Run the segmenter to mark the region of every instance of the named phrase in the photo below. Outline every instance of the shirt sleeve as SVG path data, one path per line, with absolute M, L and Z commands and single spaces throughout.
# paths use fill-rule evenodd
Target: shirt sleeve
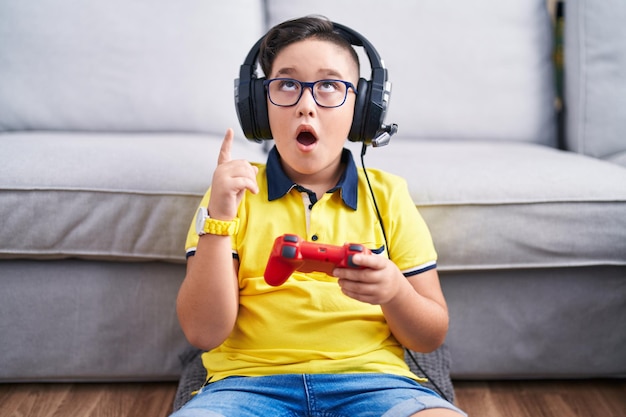
M 437 267 L 437 255 L 429 228 L 417 208 L 409 192 L 406 180 L 396 177 L 395 185 L 388 196 L 388 205 L 384 219 L 387 226 L 388 252 L 391 258 L 405 276 L 412 276 L 433 269 Z

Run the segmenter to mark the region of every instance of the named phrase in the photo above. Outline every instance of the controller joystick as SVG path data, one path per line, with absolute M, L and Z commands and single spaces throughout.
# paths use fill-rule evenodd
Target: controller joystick
M 282 285 L 291 275 L 294 271 L 307 272 L 319 271 L 332 276 L 332 271 L 337 267 L 363 269 L 352 262 L 353 255 L 359 253 L 368 254 L 372 252 L 361 244 L 347 243 L 341 246 L 308 242 L 296 235 L 286 234 L 275 239 L 264 275 L 265 280 L 269 285 L 276 286 Z

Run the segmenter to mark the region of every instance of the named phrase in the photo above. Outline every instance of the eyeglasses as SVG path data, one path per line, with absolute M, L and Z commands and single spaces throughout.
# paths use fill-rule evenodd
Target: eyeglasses
M 314 100 L 318 106 L 326 108 L 333 108 L 342 106 L 346 100 L 348 91 L 351 87 L 355 94 L 357 93 L 355 86 L 350 82 L 342 80 L 328 79 L 320 80 L 313 82 L 304 82 L 289 78 L 275 78 L 266 80 L 263 83 L 267 90 L 269 99 L 272 104 L 282 107 L 288 107 L 296 105 L 299 101 L 305 88 L 310 88 Z

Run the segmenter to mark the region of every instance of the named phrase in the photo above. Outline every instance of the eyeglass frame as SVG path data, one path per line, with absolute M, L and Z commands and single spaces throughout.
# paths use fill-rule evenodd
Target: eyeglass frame
M 357 90 L 353 83 L 344 80 L 336 79 L 323 79 L 312 82 L 306 82 L 291 78 L 282 78 L 277 78 L 267 79 L 263 81 L 263 84 L 266 89 L 267 95 L 272 104 L 279 107 L 292 107 L 298 104 L 306 88 L 310 89 L 313 98 L 317 106 L 324 108 L 337 108 L 342 106 L 346 102 L 349 89 L 352 88 L 355 94 L 358 94 Z M 342 83 L 347 87 L 342 101 L 340 104 L 333 106 L 327 106 L 320 104 L 315 96 L 314 89 L 314 85 L 321 82 L 338 82 Z M 276 104 L 271 97 L 268 86 L 272 81 L 292 81 L 299 84 L 301 88 L 300 93 L 297 99 L 293 104 L 287 105 Z

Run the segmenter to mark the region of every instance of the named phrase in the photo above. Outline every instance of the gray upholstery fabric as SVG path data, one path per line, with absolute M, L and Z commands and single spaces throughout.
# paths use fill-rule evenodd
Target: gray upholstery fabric
M 405 350 L 405 360 L 412 372 L 421 377 L 428 379 L 428 381 L 422 384 L 438 393 L 450 402 L 454 403 L 455 397 L 453 384 L 450 376 L 451 362 L 451 355 L 448 347 L 445 343 L 436 350 L 427 354 Z
M 571 152 L 555 150 L 551 39 L 545 0 L 480 0 L 461 4 L 452 0 L 388 1 L 382 9 L 375 0 L 298 2 L 284 0 L 211 2 L 198 0 L 135 2 L 120 0 L 101 2 L 0 0 L 0 381 L 87 381 L 177 379 L 181 371 L 178 357 L 187 347 L 173 310 L 176 293 L 185 272 L 183 244 L 195 208 L 210 182 L 225 129 L 236 128 L 233 157 L 264 162 L 263 147 L 242 139 L 233 104 L 233 81 L 250 47 L 271 24 L 288 17 L 320 12 L 365 34 L 385 59 L 393 85 L 389 121 L 400 125 L 388 148 L 369 149 L 365 164 L 403 176 L 432 233 L 439 256 L 438 265 L 452 321 L 446 342 L 454 359 L 450 372 L 460 378 L 612 377 L 626 375 L 624 322 L 626 301 L 626 165 L 624 101 L 624 2 L 579 0 L 566 2 L 566 143 Z
M 123 0 L 110 0 L 105 3 L 58 0 L 40 0 L 35 3 L 0 0 L 0 131 L 33 130 L 142 132 L 209 132 L 220 135 L 229 126 L 237 127 L 237 119 L 232 105 L 233 95 L 232 82 L 249 47 L 261 36 L 264 27 L 262 1 L 233 0 L 225 2 L 209 2 L 202 0 L 131 2 Z
M 172 363 L 184 342 L 172 310 L 178 283 L 184 275 L 184 238 L 199 200 L 209 184 L 221 136 L 69 133 L 5 133 L 0 144 L 0 218 L 6 219 L 0 229 L 0 274 L 6 299 L 0 305 L 7 310 L 0 325 L 4 355 L 1 380 L 67 379 L 88 380 L 176 377 L 178 370 Z M 626 296 L 615 276 L 625 272 L 626 170 L 608 162 L 531 144 L 454 141 L 410 141 L 398 136 L 387 148 L 370 149 L 366 157 L 367 166 L 385 169 L 406 177 L 410 190 L 432 232 L 439 255 L 439 267 L 452 318 L 449 345 L 455 361 L 452 371 L 463 377 L 515 375 L 611 375 L 626 368 L 619 352 L 605 350 L 625 343 L 613 327 L 619 322 Z M 253 160 L 264 160 L 262 146 L 237 138 L 232 155 Z M 176 339 L 157 339 L 147 352 L 137 328 L 159 328 Z M 127 293 L 137 287 L 170 304 L 158 308 Z M 26 348 L 34 332 L 49 342 L 46 350 Z M 73 326 L 64 319 L 86 314 L 85 327 Z M 572 341 L 580 332 L 590 335 L 584 345 Z M 128 359 L 125 352 L 138 350 L 145 354 Z M 450 284 L 450 274 L 469 277 Z M 98 346 L 108 346 L 107 355 L 97 354 Z M 90 261 L 67 264 L 68 257 Z M 599 358 L 594 352 L 601 348 L 606 351 Z M 93 346 L 89 349 L 76 351 L 76 346 Z M 47 300 L 41 293 L 58 294 Z M 24 319 L 19 323 L 12 319 L 14 314 Z M 23 300 L 40 300 L 35 306 Z M 495 350 L 485 349 L 487 339 Z M 579 370 L 580 361 L 590 364 Z M 136 361 L 124 368 L 125 360 Z M 148 330 L 147 341 L 155 336 Z M 612 339 L 608 346 L 599 341 Z
M 511 270 L 441 272 L 442 287 L 448 302 L 450 317 L 450 327 L 447 341 L 453 361 L 452 374 L 455 379 L 484 379 L 585 378 L 602 375 L 606 377 L 626 377 L 626 333 L 623 328 L 626 321 L 626 266 L 589 266 L 570 268 L 542 268 Z
M 177 321 L 174 309 L 174 300 L 185 270 L 184 266 L 159 262 L 105 262 L 70 260 L 43 261 L 25 260 L 0 260 L 0 335 L 0 382 L 76 381 L 178 380 L 182 369 L 179 358 L 188 347 Z M 591 266 L 584 268 L 540 268 L 513 270 L 441 271 L 441 281 L 450 312 L 450 330 L 446 341 L 452 360 L 450 372 L 455 379 L 539 378 L 581 378 L 626 376 L 626 335 L 620 330 L 625 320 L 626 294 L 623 283 L 626 270 L 625 266 L 603 267 Z
M 175 310 L 176 295 L 185 271 L 185 266 L 160 262 L 102 262 L 71 259 L 48 261 L 22 260 L 0 260 L 0 368 L 0 382 L 65 381 L 124 381 L 177 380 L 181 370 L 177 355 L 188 346 L 177 321 Z
M 185 134 L 115 134 L 35 132 L 4 134 L 0 143 L 0 188 L 3 202 L 0 206 L 0 217 L 12 219 L 0 228 L 0 259 L 22 257 L 42 259 L 77 257 L 84 259 L 144 261 L 149 260 L 184 262 L 184 244 L 187 231 L 200 199 L 209 187 L 222 136 Z M 232 152 L 239 157 L 257 160 L 265 158 L 261 145 L 238 139 Z M 39 209 L 54 208 L 54 216 L 36 215 Z
M 440 256 L 439 267 L 444 270 L 556 267 L 603 264 L 626 264 L 626 242 L 623 238 L 626 220 L 626 170 L 614 164 L 541 146 L 527 144 L 454 141 L 406 141 L 400 136 L 386 148 L 372 149 L 366 157 L 366 166 L 384 169 L 406 178 L 413 197 L 430 227 Z M 73 256 L 87 259 L 184 261 L 184 239 L 197 205 L 209 184 L 222 137 L 216 136 L 169 134 L 158 135 L 18 133 L 4 135 L 0 155 L 0 189 L 4 191 L 0 217 L 12 220 L 0 228 L 0 258 L 31 257 L 46 259 Z M 260 145 L 238 138 L 234 144 L 233 157 L 263 162 L 266 157 Z M 35 216 L 39 207 L 55 207 L 54 222 L 47 216 Z M 356 155 L 360 148 L 352 147 Z
M 621 166 L 593 158 L 533 144 L 426 140 L 410 142 L 399 134 L 388 147 L 369 150 L 365 164 L 395 173 L 407 179 L 413 198 L 430 228 L 440 256 L 438 266 L 443 270 L 471 270 L 585 266 L 590 265 L 626 265 L 626 170 Z
M 604 0 L 600 2 L 591 0 L 566 1 L 565 20 L 565 83 L 566 105 L 566 141 L 568 149 L 588 155 L 612 160 L 626 167 L 626 159 L 623 155 L 626 150 L 626 77 L 626 25 L 626 3 L 622 0 Z
M 554 146 L 556 142 L 551 27 L 545 0 L 476 0 L 469 2 L 450 0 L 422 0 L 415 2 L 403 0 L 386 0 L 383 8 L 378 0 L 360 0 L 356 2 L 339 2 L 335 0 L 318 0 L 314 2 L 297 2 L 289 0 L 271 0 L 267 2 L 269 25 L 291 18 L 309 14 L 322 14 L 333 20 L 347 25 L 364 35 L 376 48 L 389 70 L 389 79 L 393 85 L 387 121 L 398 123 L 400 135 L 414 139 L 445 139 L 509 141 L 527 142 Z M 369 65 L 363 53 L 361 63 L 363 76 L 370 78 Z
M 173 404 L 173 411 L 178 410 L 192 398 L 194 392 L 198 390 L 205 382 L 207 377 L 206 370 L 203 365 L 201 357 L 202 351 L 195 348 L 190 348 L 181 355 L 180 357 L 182 368 L 182 372 L 177 389 Z
M 424 377 L 425 373 L 430 380 L 424 385 L 443 395 L 449 401 L 454 402 L 454 390 L 452 382 L 450 378 L 450 357 L 449 350 L 445 344 L 434 352 L 427 354 L 412 352 L 411 353 L 416 360 L 419 366 L 410 358 L 408 351 L 405 354 L 405 359 L 410 368 L 416 375 Z M 206 379 L 206 371 L 202 363 L 201 355 L 202 351 L 192 348 L 181 355 L 181 361 L 183 369 L 175 397 L 173 407 L 174 411 L 178 410 L 192 398 L 192 393 L 200 388 L 204 383 Z

